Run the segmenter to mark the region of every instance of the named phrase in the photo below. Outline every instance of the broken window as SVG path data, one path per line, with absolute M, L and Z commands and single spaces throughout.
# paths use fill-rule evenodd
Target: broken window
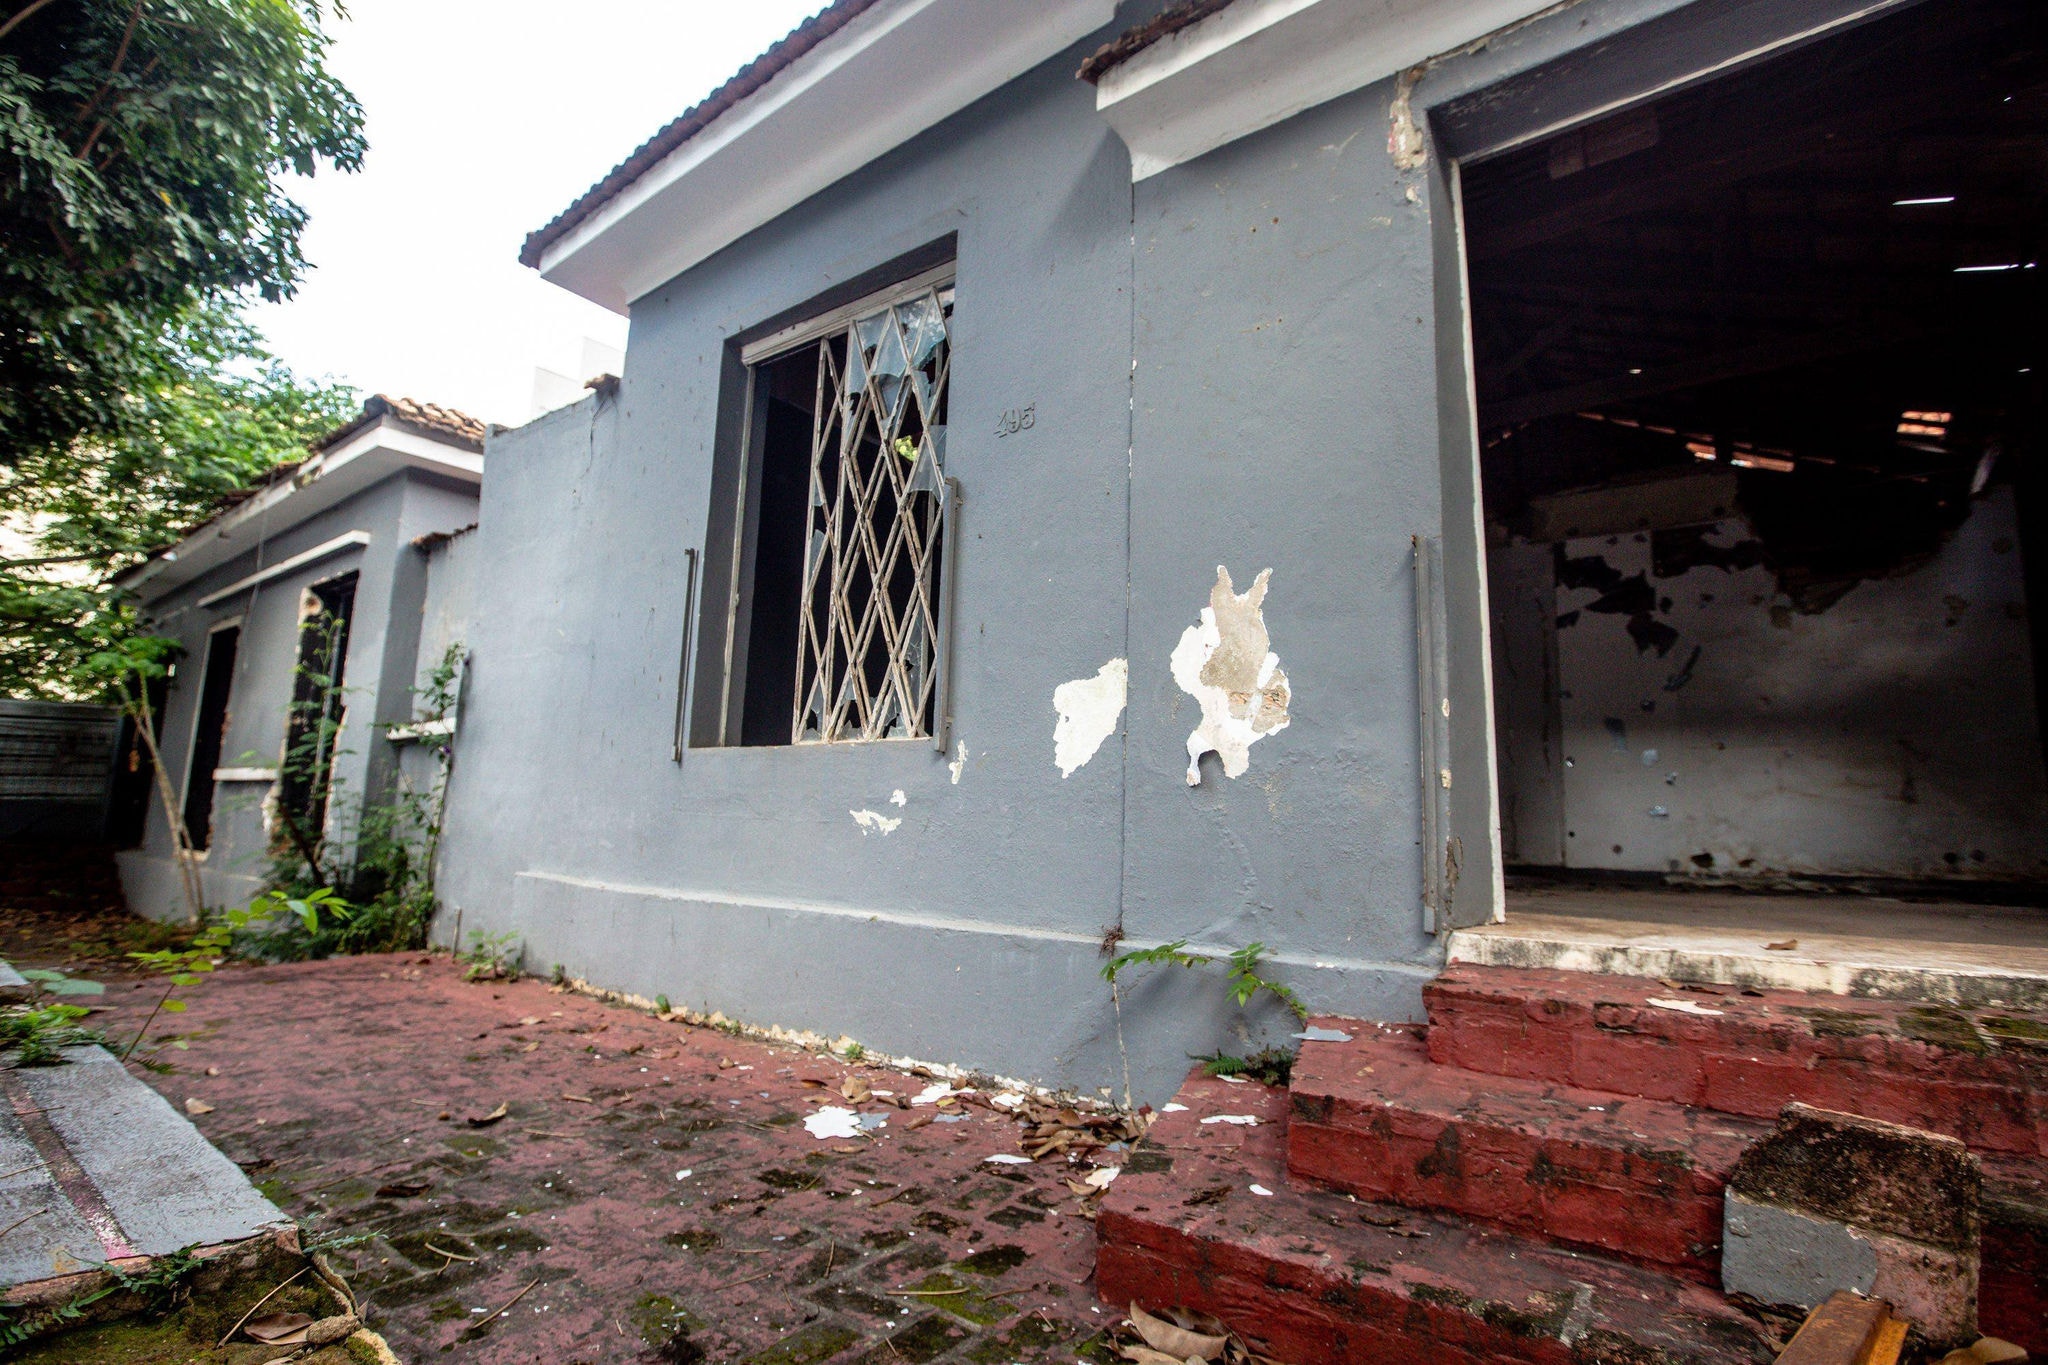
M 949 272 L 937 272 L 785 330 L 744 350 L 748 396 L 746 422 L 720 731 L 730 744 L 777 745 L 932 737 L 939 725 L 944 537 L 953 495 L 944 475 L 952 299 Z
M 280 811 L 293 828 L 286 832 L 303 845 L 317 842 L 324 827 L 337 738 L 344 716 L 344 671 L 357 579 L 353 573 L 313 586 L 300 627 L 299 648 L 284 756 L 280 772 Z

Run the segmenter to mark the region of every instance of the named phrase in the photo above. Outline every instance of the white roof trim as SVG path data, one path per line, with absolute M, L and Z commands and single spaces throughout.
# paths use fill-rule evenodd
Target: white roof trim
M 884 0 L 826 39 L 663 159 L 543 252 L 538 270 L 547 279 L 622 314 L 630 302 L 1114 20 L 1115 0 L 1033 0 L 1027 5 L 988 0 Z
M 1240 0 L 1158 41 L 1102 75 L 1097 87 L 1097 108 L 1130 147 L 1133 181 L 1144 179 L 1337 97 L 1355 91 L 1553 6 L 1554 0 Z
M 247 576 L 200 599 L 196 604 L 200 608 L 208 607 L 282 576 L 346 550 L 369 545 L 372 538 L 368 531 L 356 530 L 330 540 Z
M 158 596 L 289 530 L 348 497 L 408 468 L 479 486 L 485 458 L 483 454 L 419 432 L 387 416 L 339 444 L 310 457 L 293 475 L 259 492 L 192 532 L 183 541 L 117 576 L 116 582 L 136 593 L 150 585 L 149 596 Z

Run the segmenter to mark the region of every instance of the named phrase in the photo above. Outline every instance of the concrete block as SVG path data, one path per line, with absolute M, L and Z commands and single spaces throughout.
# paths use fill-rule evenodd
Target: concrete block
M 1953 1138 L 1850 1115 L 1792 1105 L 1771 1134 L 1750 1148 L 1737 1163 L 1724 1194 L 1723 1288 L 1767 1303 L 1814 1309 L 1838 1291 L 1850 1290 L 1888 1301 L 1935 1344 L 1962 1343 L 1975 1335 L 1980 1259 L 1981 1176 L 1975 1158 Z

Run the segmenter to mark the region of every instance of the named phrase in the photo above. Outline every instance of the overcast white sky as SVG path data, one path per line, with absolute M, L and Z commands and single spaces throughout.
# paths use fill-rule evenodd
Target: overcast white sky
M 331 65 L 364 105 L 370 149 L 360 174 L 318 176 L 293 190 L 312 215 L 303 243 L 315 268 L 292 301 L 251 311 L 275 351 L 302 374 L 335 376 L 364 390 L 439 402 L 489 421 L 517 424 L 531 416 L 536 366 L 583 378 L 583 337 L 623 348 L 625 320 L 543 281 L 516 261 L 520 243 L 652 134 L 821 6 L 820 0 L 347 0 L 350 19 L 332 23 Z

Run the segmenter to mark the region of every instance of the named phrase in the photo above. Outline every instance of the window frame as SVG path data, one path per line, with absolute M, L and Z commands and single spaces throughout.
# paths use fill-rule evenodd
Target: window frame
M 934 610 L 932 717 L 929 734 L 801 740 L 794 737 L 768 744 L 745 744 L 740 740 L 750 639 L 765 450 L 759 382 L 761 368 L 809 345 L 828 342 L 860 319 L 934 291 L 951 307 L 957 288 L 957 261 L 949 254 L 942 260 L 823 309 L 799 312 L 796 320 L 759 336 L 728 343 L 723 403 L 737 399 L 737 413 L 722 421 L 715 459 L 732 471 L 730 489 L 719 489 L 714 477 L 712 536 L 726 541 L 727 562 L 716 567 L 691 549 L 685 608 L 689 618 L 678 676 L 678 736 L 673 755 L 677 763 L 691 749 L 831 749 L 883 743 L 927 744 L 943 752 L 950 748 L 953 623 L 962 494 L 958 479 L 938 468 L 936 525 L 942 530 L 935 566 L 939 579 Z M 697 676 L 688 637 L 700 609 L 705 628 L 721 625 L 716 678 Z M 702 608 L 697 607 L 696 574 L 724 576 L 723 584 L 704 583 Z M 948 365 L 957 336 L 951 316 L 947 326 Z

